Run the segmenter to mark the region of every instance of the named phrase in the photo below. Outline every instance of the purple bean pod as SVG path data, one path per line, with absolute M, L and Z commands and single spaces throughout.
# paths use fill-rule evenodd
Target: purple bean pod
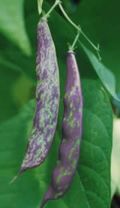
M 59 77 L 59 72 L 58 67 L 55 47 L 47 21 L 45 18 L 42 18 L 39 23 L 38 25 L 37 32 L 37 53 L 36 66 L 37 64 L 36 71 L 37 76 L 36 99 L 36 110 L 33 124 L 33 128 L 30 136 L 28 146 L 20 171 L 21 172 L 25 171 L 27 169 L 35 167 L 41 164 L 45 159 L 51 147 L 56 128 L 58 115 L 59 105 L 60 94 Z
M 66 192 L 70 185 L 72 181 L 74 175 L 76 171 L 77 165 L 79 159 L 80 149 L 80 145 L 82 133 L 82 118 L 83 106 L 83 102 L 79 72 L 74 52 L 70 50 L 67 54 L 67 78 L 65 94 L 64 101 L 64 114 L 62 130 L 62 141 L 60 146 L 59 155 L 59 160 L 53 172 L 52 177 L 51 183 L 46 193 L 42 202 L 41 208 L 43 207 L 48 200 L 56 199 L 60 197 Z

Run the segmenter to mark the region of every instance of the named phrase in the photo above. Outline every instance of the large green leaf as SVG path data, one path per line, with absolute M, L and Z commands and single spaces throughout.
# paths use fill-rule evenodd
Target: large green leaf
M 116 83 L 115 78 L 111 71 L 100 61 L 99 61 L 95 55 L 82 44 L 81 44 L 90 61 L 93 67 L 97 74 L 104 86 L 110 94 L 114 99 L 120 102 L 120 100 L 116 93 Z
M 49 202 L 45 207 L 68 208 L 92 208 L 94 205 L 94 208 L 108 208 L 110 203 L 110 163 L 112 132 L 112 113 L 108 98 L 101 86 L 98 82 L 88 80 L 83 82 L 84 102 L 84 120 L 83 141 L 81 147 L 81 154 L 78 169 L 69 191 L 64 196 L 64 197 L 58 200 Z M 9 181 L 14 177 L 19 169 L 25 151 L 31 124 L 34 113 L 34 104 L 32 101 L 16 117 L 0 125 L 0 140 L 1 144 L 0 151 L 0 176 L 1 180 L 0 193 L 0 202 L 3 208 L 8 208 L 12 203 L 12 207 L 17 208 L 21 207 L 37 208 L 50 182 L 52 170 L 56 163 L 58 155 L 58 149 L 61 138 L 61 129 L 63 110 L 63 105 L 60 105 L 61 106 L 59 116 L 57 129 L 53 146 L 45 163 L 40 167 L 33 170 L 29 170 L 20 177 L 17 180 L 14 184 L 9 185 Z M 61 104 L 62 104 L 62 97 L 61 99 Z
M 0 203 L 3 208 L 8 208 L 11 204 L 13 208 L 26 207 L 33 208 L 37 208 L 40 203 L 40 201 L 50 179 L 51 172 L 57 158 L 57 148 L 59 141 L 57 140 L 54 144 L 48 159 L 46 161 L 41 167 L 33 170 L 34 171 L 30 170 L 26 173 L 18 178 L 13 184 L 9 184 L 12 178 L 16 175 L 18 171 L 26 148 L 27 140 L 27 136 L 29 133 L 29 126 L 31 126 L 31 122 L 34 112 L 34 107 L 33 103 L 31 103 L 25 107 L 19 115 L 8 121 L 0 126 L 0 140 L 1 144 L 0 151 L 0 177 L 1 181 L 0 192 Z M 84 205 L 85 203 L 84 196 L 81 190 L 79 190 L 80 183 L 79 182 L 79 176 L 76 176 L 73 184 L 73 188 L 75 188 L 75 193 L 71 195 L 76 199 L 79 204 L 82 197 Z M 61 207 L 67 208 L 67 202 L 65 203 L 62 199 L 58 202 L 54 202 L 57 208 Z M 61 136 L 59 135 L 59 129 L 56 135 L 56 140 Z M 77 197 L 81 195 L 81 198 Z M 70 205 L 71 208 L 74 206 Z M 51 205 L 48 206 L 51 207 Z
M 24 21 L 24 14 L 23 10 L 24 2 L 23 0 L 19 0 L 19 1 L 14 0 L 8 1 L 10 0 L 3 0 L 5 1 L 0 1 L 0 31 L 9 39 L 22 49 L 23 52 L 29 55 L 31 54 L 31 49 L 28 37 L 26 33 L 26 31 Z
M 21 159 L 24 147 L 27 130 L 28 122 L 31 118 L 31 113 L 32 111 L 31 106 L 27 105 L 29 106 L 20 114 L 14 118 L 8 121 L 0 126 L 0 140 L 1 144 L 0 149 L 0 198 L 0 206 L 4 208 L 13 207 L 13 208 L 26 207 L 33 208 L 37 201 L 36 200 L 39 194 L 39 187 L 34 175 L 32 172 L 30 174 L 29 172 L 24 176 L 18 179 L 14 184 L 10 184 L 10 182 L 13 177 L 17 172 Z
M 28 100 L 34 96 L 34 91 L 35 93 L 33 82 L 31 79 L 21 72 L 14 62 L 12 64 L 8 62 L 3 60 L 0 58 L 0 123 L 8 119 L 12 116 L 18 113 L 19 108 L 27 102 L 28 102 Z
M 110 205 L 111 196 L 110 187 L 110 175 L 111 159 L 112 137 L 112 111 L 110 106 L 109 101 L 101 85 L 100 86 L 97 82 L 93 83 L 87 80 L 84 84 L 84 112 L 83 135 L 83 141 L 81 151 L 81 157 L 78 169 L 82 183 L 84 187 L 86 196 L 90 207 L 98 208 L 101 207 L 108 208 Z
M 7 119 L 16 114 L 18 111 L 17 105 L 14 102 L 11 93 L 13 85 L 13 83 L 17 80 L 19 76 L 19 72 L 15 71 L 11 71 L 10 72 L 9 67 L 3 67 L 5 66 L 1 64 L 0 69 L 0 122 L 2 122 L 2 121 Z

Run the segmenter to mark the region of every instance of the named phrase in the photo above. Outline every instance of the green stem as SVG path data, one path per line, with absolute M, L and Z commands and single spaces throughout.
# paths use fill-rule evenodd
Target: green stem
M 96 51 L 99 51 L 98 47 L 96 47 L 93 43 L 82 30 L 81 33 L 83 36 L 90 44 Z
M 99 43 L 97 47 L 98 47 L 97 55 L 100 62 L 102 59 L 102 58 L 99 52 L 100 50 L 100 48 Z
M 59 7 L 65 17 L 68 21 L 75 29 L 80 30 L 82 29 L 76 25 L 69 17 L 65 11 L 62 5 L 61 4 L 60 2 Z
M 82 30 L 80 26 L 76 25 L 69 17 L 65 11 L 61 3 L 59 3 L 59 7 L 61 11 L 70 24 L 78 31 L 79 31 L 79 34 L 80 32 L 83 36 L 89 43 L 94 49 L 95 50 L 96 50 L 99 57 L 100 58 L 99 50 L 100 52 L 100 50 L 98 46 L 96 47 L 95 45 L 87 36 Z
M 44 0 L 37 0 L 38 4 L 38 12 L 40 16 L 42 10 L 41 8 L 42 6 L 42 1 Z
M 78 32 L 73 42 L 73 43 L 69 48 L 70 51 L 74 51 L 75 47 L 76 44 L 79 39 L 80 33 L 80 31 L 78 31 Z
M 50 15 L 53 10 L 54 10 L 57 5 L 59 5 L 59 7 L 64 16 L 67 20 L 78 32 L 77 36 L 76 36 L 74 41 L 71 47 L 69 48 L 72 50 L 74 50 L 76 44 L 79 38 L 80 34 L 85 38 L 94 49 L 95 50 L 96 50 L 99 60 L 101 60 L 100 51 L 99 45 L 96 46 L 83 31 L 80 26 L 76 25 L 70 18 L 65 11 L 62 5 L 61 0 L 56 0 L 52 7 L 50 9 L 47 13 L 48 14 L 46 14 L 42 17 L 47 19 Z M 41 12 L 41 0 L 38 0 L 38 8 L 40 14 Z
M 61 1 L 60 0 L 56 0 L 52 7 L 50 9 L 44 16 L 44 18 L 48 18 L 53 10 L 54 10 L 57 5 L 61 4 Z

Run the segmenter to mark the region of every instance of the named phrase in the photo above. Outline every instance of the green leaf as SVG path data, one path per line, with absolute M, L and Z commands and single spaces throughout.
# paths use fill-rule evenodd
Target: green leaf
M 5 60 L 0 57 L 0 123 L 8 119 L 12 116 L 16 114 L 21 106 L 27 102 L 28 102 L 28 100 L 34 96 L 34 88 L 33 81 L 26 76 L 21 72 L 20 67 L 15 64 L 14 62 L 10 62 Z
M 15 104 L 11 95 L 12 87 L 13 87 L 13 83 L 17 80 L 19 76 L 19 72 L 15 71 L 11 71 L 10 72 L 9 67 L 3 67 L 5 66 L 0 64 L 0 123 L 5 120 L 16 114 L 18 111 L 17 105 Z
M 68 192 L 63 197 L 58 200 L 49 202 L 46 206 L 46 208 L 50 208 L 54 207 L 59 208 L 63 207 L 64 208 L 93 208 L 108 208 L 110 203 L 110 163 L 112 140 L 112 113 L 108 98 L 106 94 L 102 88 L 100 83 L 93 81 L 87 80 L 83 82 L 84 102 L 84 122 L 83 141 L 81 147 L 81 153 L 79 165 L 73 181 Z M 30 128 L 35 109 L 35 103 L 31 102 L 26 106 L 24 107 L 20 114 L 0 126 L 0 140 L 1 144 L 0 151 L 0 176 L 1 180 L 0 193 L 1 193 L 0 202 L 3 208 L 8 208 L 10 203 L 15 208 L 38 208 L 44 194 L 51 180 L 51 174 L 58 157 L 58 150 L 62 135 L 61 129 L 63 110 L 63 104 L 61 107 L 59 116 L 57 129 L 54 142 L 51 150 L 46 161 L 38 168 L 28 171 L 18 178 L 13 184 L 9 185 L 10 180 L 15 176 L 19 168 L 23 158 L 28 140 L 28 136 L 30 132 Z M 62 97 L 61 102 L 62 104 Z
M 116 193 L 120 195 L 120 164 L 119 166 L 120 162 L 120 119 L 118 118 L 114 118 L 113 129 L 113 144 L 112 153 L 111 170 L 111 184 L 112 192 L 111 196 L 113 197 Z
M 108 208 L 110 205 L 111 197 L 110 186 L 111 182 L 110 178 L 111 162 L 112 135 L 112 110 L 110 105 L 109 100 L 105 92 L 99 82 L 92 82 L 88 80 L 83 82 L 84 96 L 84 112 L 83 135 L 83 140 L 81 148 L 80 162 L 79 163 L 78 170 L 80 177 L 90 208 L 94 207 L 95 208 Z
M 8 121 L 4 123 L 0 126 L 0 140 L 1 144 L 0 151 L 0 177 L 1 181 L 0 192 L 0 203 L 3 208 L 8 208 L 11 203 L 14 208 L 33 208 L 33 207 L 37 208 L 47 187 L 50 180 L 51 173 L 53 168 L 56 163 L 57 155 L 57 150 L 59 142 L 58 139 L 62 133 L 59 134 L 59 129 L 56 133 L 56 139 L 54 143 L 48 158 L 42 166 L 33 170 L 29 170 L 17 179 L 13 184 L 8 184 L 11 180 L 17 173 L 20 167 L 24 154 L 28 140 L 29 129 L 30 127 L 34 112 L 34 103 L 32 102 L 23 108 L 20 114 Z M 73 182 L 74 194 L 71 189 L 68 194 L 69 196 L 73 195 L 73 199 L 69 200 L 72 202 L 74 198 L 78 203 L 82 202 L 84 205 L 86 204 L 82 190 L 79 190 L 80 183 L 79 182 L 79 177 L 77 174 Z M 71 207 L 69 208 L 74 208 L 72 204 L 70 206 L 70 202 L 66 202 L 62 199 L 58 200 L 60 201 L 53 202 L 46 206 L 51 207 L 53 203 L 56 208 L 60 208 L 61 207 L 66 208 Z
M 110 94 L 113 97 L 118 101 L 120 102 L 120 100 L 117 95 L 116 92 L 116 83 L 115 78 L 111 71 L 100 61 L 99 61 L 95 55 L 82 44 L 81 44 L 83 48 L 91 63 L 93 67 L 97 74 L 104 86 Z
M 8 0 L 3 0 L 5 1 L 0 1 L 0 32 L 4 34 L 7 38 L 17 45 L 25 54 L 30 55 L 31 53 L 31 48 L 29 40 L 27 36 L 24 21 L 24 14 L 23 10 L 24 2 L 23 0 L 15 1 L 17 0 L 11 0 L 11 2 Z
M 0 150 L 0 185 L 1 183 L 0 190 L 0 203 L 2 208 L 8 208 L 11 206 L 14 208 L 22 208 L 20 207 L 31 208 L 36 207 L 36 206 L 38 202 L 39 192 L 39 186 L 35 176 L 32 171 L 29 172 L 25 174 L 19 178 L 12 184 L 10 184 L 11 179 L 15 176 L 19 168 L 23 155 L 25 143 L 25 141 L 27 133 L 28 121 L 30 120 L 33 115 L 31 114 L 32 110 L 31 105 L 30 106 L 28 105 L 23 111 L 22 113 L 10 120 L 4 123 L 0 126 L 0 143 L 1 141 Z

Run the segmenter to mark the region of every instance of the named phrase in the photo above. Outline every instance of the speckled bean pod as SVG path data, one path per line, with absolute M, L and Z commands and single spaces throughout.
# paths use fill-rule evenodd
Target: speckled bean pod
M 76 171 L 77 165 L 79 158 L 80 149 L 80 145 L 82 130 L 82 121 L 83 101 L 81 87 L 79 73 L 74 52 L 70 51 L 69 51 L 67 55 L 67 79 L 65 95 L 64 100 L 64 112 L 63 125 L 62 129 L 63 135 L 62 141 L 60 147 L 59 156 L 59 160 L 56 167 L 53 172 L 52 177 L 51 183 L 44 197 L 41 207 L 42 208 L 47 201 L 53 199 L 55 199 L 63 195 L 69 187 L 72 181 L 72 179 Z
M 60 92 L 59 79 L 59 73 L 56 55 L 56 52 L 54 44 L 48 24 L 46 19 L 42 18 L 39 23 L 38 25 L 37 34 L 37 53 L 36 66 L 37 64 L 36 70 L 37 76 L 36 99 L 36 111 L 34 119 L 32 132 L 30 137 L 26 154 L 22 164 L 20 172 L 22 172 L 29 168 L 32 168 L 41 164 L 45 159 L 50 149 L 52 143 L 56 128 L 58 115 L 59 103 Z

